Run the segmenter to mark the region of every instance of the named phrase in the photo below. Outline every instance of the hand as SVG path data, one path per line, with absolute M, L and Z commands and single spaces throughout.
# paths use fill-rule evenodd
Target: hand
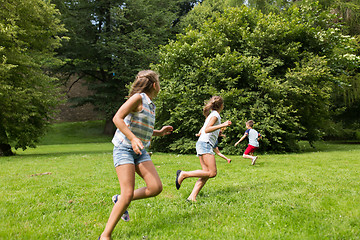
M 201 135 L 198 133 L 194 135 L 197 137 L 199 137 Z
M 173 132 L 173 127 L 171 126 L 163 126 L 161 130 L 160 131 L 162 134 L 162 136 L 171 134 L 172 130 Z
M 229 126 L 233 123 L 232 122 L 228 120 L 229 121 L 224 122 L 223 125 L 225 127 Z
M 234 146 L 236 146 L 240 143 L 238 142 L 240 141 L 236 142 Z
M 136 138 L 135 138 L 131 140 L 132 148 L 136 154 L 141 155 L 141 150 L 145 148 L 144 147 L 140 139 Z

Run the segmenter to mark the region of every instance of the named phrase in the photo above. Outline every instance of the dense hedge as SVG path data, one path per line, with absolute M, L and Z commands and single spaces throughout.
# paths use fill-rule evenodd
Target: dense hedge
M 340 81 L 340 72 L 346 72 L 346 66 L 350 64 L 344 53 L 351 54 L 351 39 L 341 35 L 328 14 L 318 12 L 315 4 L 301 8 L 292 8 L 279 15 L 263 15 L 259 11 L 245 7 L 225 9 L 223 13 L 214 13 L 214 17 L 195 29 L 190 26 L 185 33 L 161 49 L 160 56 L 161 61 L 155 67 L 161 76 L 161 86 L 162 90 L 157 99 L 157 125 L 171 124 L 175 129 L 175 133 L 162 139 L 154 138 L 152 148 L 158 151 L 173 151 L 183 153 L 194 153 L 196 136 L 203 123 L 202 108 L 205 101 L 213 95 L 221 95 L 225 101 L 225 109 L 221 114 L 224 120 L 230 120 L 234 123 L 225 131 L 226 137 L 222 144 L 224 153 L 238 154 L 243 151 L 244 146 L 235 148 L 234 144 L 245 132 L 245 121 L 252 119 L 256 122 L 255 127 L 264 137 L 260 147 L 262 151 L 284 152 L 285 151 L 298 151 L 298 141 L 304 139 L 311 142 L 320 138 L 329 119 L 330 98 L 334 85 Z

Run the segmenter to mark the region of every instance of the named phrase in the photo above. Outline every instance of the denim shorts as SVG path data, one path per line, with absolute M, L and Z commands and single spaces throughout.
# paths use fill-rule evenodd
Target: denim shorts
M 215 155 L 214 150 L 213 152 L 213 148 L 209 142 L 207 142 L 197 141 L 196 146 L 197 157 L 198 156 L 200 156 L 204 154 L 210 154 Z
M 115 167 L 126 164 L 130 164 L 137 165 L 143 162 L 147 161 L 151 161 L 150 155 L 147 152 L 145 148 L 141 150 L 141 155 L 134 152 L 131 145 L 120 144 L 119 146 L 114 146 L 113 153 L 114 168 Z

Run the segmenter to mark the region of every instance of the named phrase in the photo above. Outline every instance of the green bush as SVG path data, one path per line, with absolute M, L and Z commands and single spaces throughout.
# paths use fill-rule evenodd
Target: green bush
M 201 112 L 204 102 L 214 95 L 222 95 L 226 106 L 221 114 L 224 120 L 231 120 L 233 124 L 225 130 L 227 137 L 222 144 L 225 153 L 238 153 L 244 150 L 232 146 L 245 132 L 245 122 L 251 118 L 256 122 L 255 128 L 264 136 L 260 150 L 277 152 L 298 151 L 298 140 L 307 140 L 312 142 L 322 137 L 324 133 L 324 126 L 329 118 L 330 99 L 334 82 L 338 79 L 332 68 L 336 55 L 335 50 L 336 44 L 341 42 L 342 46 L 346 45 L 346 39 L 335 29 L 329 15 L 317 15 L 316 4 L 306 9 L 291 8 L 282 15 L 263 15 L 259 11 L 245 7 L 237 8 L 226 8 L 222 14 L 217 13 L 204 24 L 196 24 L 197 29 L 190 27 L 174 41 L 163 47 L 160 52 L 160 63 L 154 67 L 160 73 L 162 90 L 157 99 L 157 125 L 171 124 L 175 129 L 175 134 L 165 141 L 154 139 L 152 147 L 159 151 L 168 151 L 172 150 L 184 153 L 193 152 L 195 146 L 189 147 L 196 139 L 195 135 L 203 125 L 205 119 Z M 336 64 L 336 69 L 344 68 L 345 62 Z

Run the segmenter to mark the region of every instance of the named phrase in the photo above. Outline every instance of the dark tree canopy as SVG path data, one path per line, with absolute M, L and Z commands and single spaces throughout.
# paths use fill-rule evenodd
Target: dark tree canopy
M 104 113 L 105 118 L 110 120 L 120 105 L 124 102 L 128 92 L 128 85 L 133 81 L 136 74 L 139 70 L 149 68 L 150 63 L 156 63 L 158 59 L 158 47 L 168 42 L 179 30 L 177 22 L 189 9 L 197 1 L 173 0 L 166 1 L 160 0 L 151 1 L 141 0 L 128 0 L 122 1 L 108 0 L 104 1 L 74 0 L 68 1 L 56 0 L 55 2 L 62 14 L 62 20 L 69 31 L 65 34 L 69 39 L 58 52 L 64 63 L 56 70 L 67 77 L 75 75 L 79 78 L 86 79 L 89 89 L 93 90 L 94 94 L 85 98 L 72 99 L 74 104 L 92 103 L 98 111 Z

